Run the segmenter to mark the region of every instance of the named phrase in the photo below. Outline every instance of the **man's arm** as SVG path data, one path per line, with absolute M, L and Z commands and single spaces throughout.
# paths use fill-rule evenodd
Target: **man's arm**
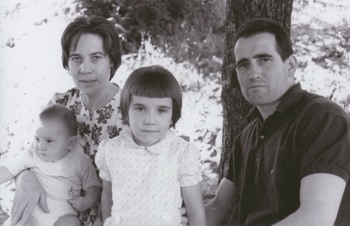
M 204 212 L 203 201 L 202 193 L 201 189 L 200 184 L 184 187 L 181 188 L 187 212 L 189 219 L 189 226 L 206 226 L 205 211 Z
M 68 201 L 73 207 L 73 208 L 79 212 L 82 212 L 94 206 L 97 202 L 99 200 L 101 188 L 97 186 L 93 186 L 85 191 L 84 190 L 85 194 L 84 196 L 80 196 L 76 198 L 70 199 Z
M 10 172 L 5 166 L 1 166 L 0 169 L 0 184 L 4 183 L 14 178 L 14 177 Z
M 305 177 L 301 180 L 300 193 L 300 206 L 298 210 L 273 226 L 293 225 L 304 226 L 315 225 L 319 226 L 326 225 L 324 226 L 334 225 L 345 188 L 346 182 L 341 178 L 335 175 L 323 173 L 315 173 L 317 174 L 312 174 Z
M 205 205 L 205 208 L 207 223 L 208 226 L 215 226 L 225 222 L 228 218 L 232 212 L 234 204 L 234 183 L 229 180 L 225 178 L 223 178 L 218 187 L 217 192 L 215 198 Z
M 103 186 L 102 190 L 101 199 L 102 219 L 102 222 L 104 222 L 107 218 L 111 216 L 111 209 L 113 204 L 112 195 L 112 185 L 111 181 L 109 181 L 103 180 L 102 186 Z
M 27 221 L 34 209 L 38 203 L 44 212 L 49 212 L 46 201 L 46 196 L 45 192 L 40 184 L 37 180 L 36 176 L 29 170 L 25 170 L 19 174 L 16 178 L 16 190 L 12 209 L 11 216 L 12 220 L 12 224 L 15 225 L 19 222 L 21 226 Z

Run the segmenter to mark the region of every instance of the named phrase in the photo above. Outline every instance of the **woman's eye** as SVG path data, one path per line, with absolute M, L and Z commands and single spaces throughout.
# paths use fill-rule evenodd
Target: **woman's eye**
M 101 59 L 102 59 L 102 56 L 96 55 L 97 56 L 92 56 L 91 60 L 93 61 L 91 62 L 96 62 Z
M 71 61 L 75 63 L 80 63 L 81 62 L 81 58 L 79 57 L 73 57 L 72 56 Z

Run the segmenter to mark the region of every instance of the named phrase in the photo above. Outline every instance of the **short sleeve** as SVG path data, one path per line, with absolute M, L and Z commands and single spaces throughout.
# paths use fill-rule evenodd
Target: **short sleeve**
M 111 178 L 109 169 L 107 161 L 106 154 L 107 153 L 106 148 L 107 140 L 102 140 L 99 145 L 98 148 L 98 150 L 95 156 L 95 161 L 96 165 L 99 170 L 99 175 L 102 179 L 107 181 L 111 181 Z
M 346 182 L 349 181 L 350 163 L 350 121 L 346 116 L 342 116 L 331 106 L 327 108 L 327 112 L 321 112 L 321 109 L 305 119 L 306 123 L 303 125 L 307 125 L 302 128 L 302 132 L 300 140 L 301 146 L 300 148 L 303 154 L 301 166 L 301 175 L 304 176 L 315 173 L 327 173 L 336 175 L 344 179 Z
M 199 183 L 202 179 L 202 166 L 200 160 L 200 153 L 198 149 L 192 144 L 187 144 L 184 149 L 180 152 L 179 161 L 179 174 L 180 186 L 182 187 L 191 186 Z
M 84 191 L 85 191 L 92 187 L 96 186 L 100 187 L 101 185 L 98 178 L 95 167 L 94 166 L 89 156 L 85 154 L 83 154 L 83 165 L 82 163 L 83 169 L 81 170 L 82 174 L 82 187 Z

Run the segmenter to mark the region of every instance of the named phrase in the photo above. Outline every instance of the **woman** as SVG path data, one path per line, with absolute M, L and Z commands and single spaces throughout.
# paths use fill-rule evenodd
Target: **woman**
M 50 103 L 51 104 L 58 103 L 66 106 L 76 114 L 78 122 L 78 139 L 83 148 L 85 153 L 89 155 L 93 162 L 98 145 L 102 139 L 112 138 L 119 135 L 122 125 L 119 109 L 120 97 L 120 88 L 115 84 L 110 82 L 121 63 L 121 51 L 119 37 L 112 23 L 101 17 L 92 17 L 88 19 L 83 17 L 78 17 L 66 27 L 61 39 L 63 68 L 64 67 L 73 79 L 76 87 L 64 93 L 56 93 Z M 11 216 L 13 224 L 20 223 L 25 223 L 34 208 L 38 203 L 42 207 L 44 211 L 49 211 L 46 206 L 46 200 L 45 195 L 42 190 L 34 175 L 27 171 L 17 178 L 17 187 Z M 83 225 L 101 225 L 99 205 L 82 213 L 80 217 Z

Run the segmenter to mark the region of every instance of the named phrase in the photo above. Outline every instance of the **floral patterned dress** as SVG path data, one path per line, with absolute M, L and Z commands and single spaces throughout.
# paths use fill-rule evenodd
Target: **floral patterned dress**
M 60 104 L 65 106 L 76 114 L 78 123 L 78 141 L 84 149 L 85 154 L 89 155 L 96 168 L 96 166 L 94 161 L 98 146 L 101 140 L 111 138 L 118 136 L 123 126 L 120 110 L 120 96 L 121 90 L 118 86 L 119 89 L 116 95 L 111 99 L 109 103 L 100 109 L 93 111 L 89 111 L 83 104 L 80 91 L 76 88 L 71 89 L 64 93 L 56 93 L 49 104 Z M 99 204 L 81 214 L 80 218 L 85 226 L 89 225 L 93 225 L 93 223 L 100 215 Z

